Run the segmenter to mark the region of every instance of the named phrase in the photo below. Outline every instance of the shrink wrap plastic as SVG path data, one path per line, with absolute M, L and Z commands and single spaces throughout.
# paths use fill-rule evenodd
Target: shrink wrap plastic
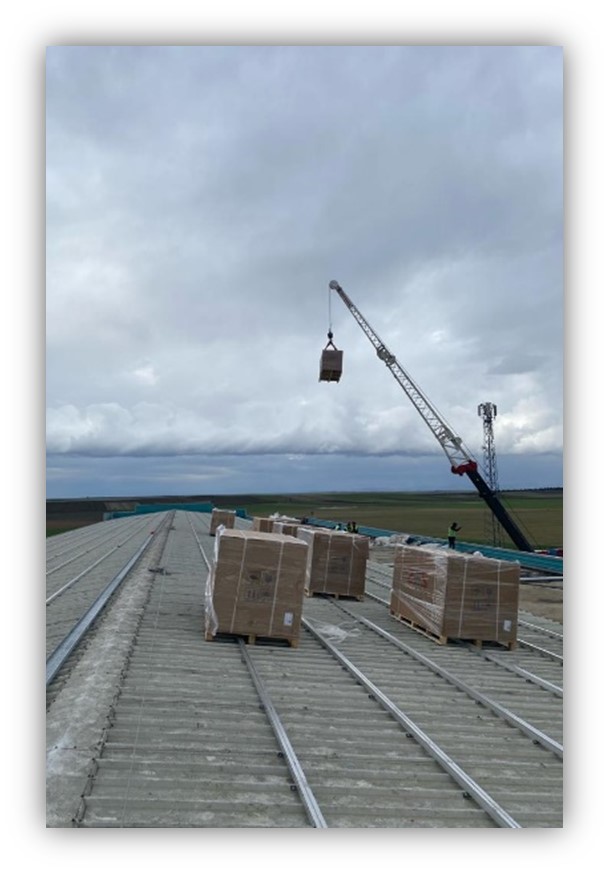
M 360 636 L 361 632 L 356 623 L 345 623 L 337 625 L 313 619 L 307 620 L 321 636 L 330 641 L 335 641 L 339 643 L 344 642 L 347 638 Z
M 292 524 L 300 524 L 300 520 L 298 518 L 285 515 L 277 513 L 273 513 L 268 517 L 274 522 L 284 522 Z
M 205 586 L 205 634 L 212 637 L 218 633 L 251 635 L 297 641 L 299 637 L 308 549 L 304 541 L 285 535 L 247 530 L 229 530 L 219 527 L 214 547 L 214 557 Z
M 520 565 L 516 562 L 495 560 L 478 555 L 469 555 L 446 549 L 432 549 L 421 547 L 396 546 L 390 607 L 391 611 L 440 637 L 512 643 L 516 641 L 520 574 Z

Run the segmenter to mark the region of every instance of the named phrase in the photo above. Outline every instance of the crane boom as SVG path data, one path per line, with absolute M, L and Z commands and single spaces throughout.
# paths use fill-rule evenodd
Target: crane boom
M 336 291 L 375 349 L 378 357 L 382 360 L 439 442 L 451 465 L 451 472 L 460 475 L 466 474 L 476 488 L 479 494 L 519 550 L 532 552 L 533 548 L 501 503 L 495 492 L 490 488 L 479 472 L 477 462 L 460 437 L 456 434 L 382 341 L 344 290 L 335 279 L 328 284 L 330 289 Z

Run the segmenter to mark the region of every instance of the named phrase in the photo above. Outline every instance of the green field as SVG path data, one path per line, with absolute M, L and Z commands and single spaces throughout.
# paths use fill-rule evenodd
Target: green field
M 455 520 L 463 527 L 458 536 L 463 540 L 482 544 L 491 543 L 490 512 L 476 493 L 426 493 L 392 492 L 388 493 L 325 493 L 319 494 L 218 496 L 213 500 L 218 507 L 243 507 L 251 516 L 278 513 L 297 517 L 310 516 L 328 520 L 346 522 L 352 518 L 360 525 L 445 539 L 448 525 Z M 503 492 L 501 500 L 513 519 L 536 548 L 563 547 L 563 498 L 561 489 Z M 503 532 L 501 545 L 512 548 L 511 542 Z
M 313 517 L 345 523 L 354 519 L 359 525 L 445 539 L 448 525 L 455 520 L 462 526 L 459 536 L 462 540 L 482 544 L 491 543 L 490 514 L 485 504 L 475 492 L 371 492 L 366 493 L 328 493 L 253 495 L 233 495 L 130 498 L 134 502 L 142 503 L 208 501 L 220 508 L 243 508 L 250 516 L 265 516 L 276 513 L 297 517 Z M 500 495 L 502 502 L 518 526 L 535 548 L 563 547 L 563 495 L 561 489 L 541 489 L 537 490 L 505 492 Z M 93 519 L 87 518 L 80 501 L 79 512 L 81 518 L 67 505 L 64 520 L 54 514 L 52 521 L 47 515 L 47 536 L 91 523 Z M 503 532 L 500 545 L 512 548 L 511 542 Z

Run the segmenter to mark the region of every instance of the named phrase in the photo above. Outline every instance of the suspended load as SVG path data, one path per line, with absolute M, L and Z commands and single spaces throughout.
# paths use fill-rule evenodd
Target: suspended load
M 319 381 L 333 382 L 339 382 L 342 374 L 342 365 L 343 351 L 337 349 L 332 340 L 333 336 L 331 330 L 328 334 L 329 341 L 326 346 L 322 351 L 321 355 Z

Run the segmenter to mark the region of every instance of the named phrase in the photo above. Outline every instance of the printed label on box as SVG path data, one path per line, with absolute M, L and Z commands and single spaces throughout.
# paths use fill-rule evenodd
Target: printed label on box
M 246 569 L 242 577 L 244 587 L 242 597 L 243 600 L 249 602 L 271 602 L 274 596 L 275 584 L 275 575 L 273 570 Z
M 293 622 L 293 613 L 291 612 L 286 612 L 284 615 L 284 619 L 283 624 L 287 626 L 292 626 Z
M 511 620 L 504 620 L 503 625 L 503 630 L 507 632 L 511 631 L 512 625 L 512 624 Z

